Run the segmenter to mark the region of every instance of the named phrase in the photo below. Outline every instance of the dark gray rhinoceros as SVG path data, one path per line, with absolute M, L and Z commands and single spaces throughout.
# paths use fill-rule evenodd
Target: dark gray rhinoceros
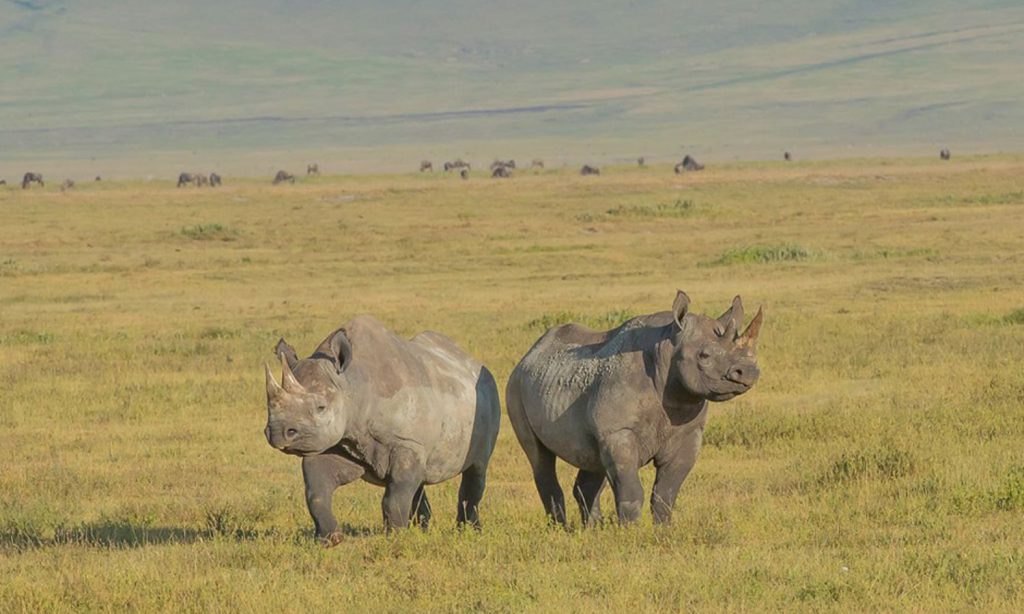
M 637 470 L 653 461 L 657 471 L 650 502 L 655 523 L 669 522 L 680 486 L 695 463 L 701 443 L 708 401 L 726 401 L 749 390 L 757 380 L 756 343 L 762 320 L 761 309 L 742 335 L 743 307 L 738 296 L 728 311 L 717 319 L 688 312 L 689 298 L 680 290 L 670 311 L 637 317 L 612 330 L 601 333 L 573 323 L 549 329 L 519 362 L 509 379 L 506 394 L 510 422 L 532 466 L 535 483 L 547 514 L 557 522 L 565 523 L 565 501 L 555 473 L 556 456 L 579 469 L 573 490 L 585 525 L 600 522 L 599 498 L 606 479 L 611 483 L 620 522 L 634 522 L 641 516 L 643 492 Z
M 385 488 L 382 507 L 386 529 L 406 527 L 414 514 L 419 525 L 426 527 L 431 513 L 423 485 L 439 483 L 462 473 L 456 521 L 479 526 L 478 507 L 484 491 L 487 467 L 499 431 L 500 409 L 496 385 L 490 372 L 443 335 L 423 331 L 410 340 L 399 338 L 370 316 L 358 316 L 326 338 L 309 358 L 301 359 L 282 338 L 276 350 L 284 368 L 280 386 L 266 367 L 268 418 L 265 434 L 271 446 L 287 453 L 301 456 L 307 504 L 319 537 L 326 546 L 337 544 L 341 537 L 330 506 L 335 488 L 360 478 Z

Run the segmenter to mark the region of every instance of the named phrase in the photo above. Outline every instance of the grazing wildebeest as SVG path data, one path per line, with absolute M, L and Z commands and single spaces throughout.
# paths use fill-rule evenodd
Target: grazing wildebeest
M 102 179 L 100 175 L 96 175 L 94 180 L 95 182 L 99 182 L 103 180 Z
M 539 159 L 540 158 L 536 158 L 532 160 L 530 168 L 535 169 L 543 170 L 545 168 L 543 160 Z
M 28 172 L 23 175 L 22 188 L 27 189 L 33 183 L 38 183 L 42 188 L 44 185 L 43 177 L 40 173 Z
M 445 162 L 444 167 L 444 171 L 449 171 L 459 169 L 471 169 L 470 164 L 460 159 L 456 159 L 455 161 Z
M 319 176 L 320 174 L 318 163 L 314 163 L 307 165 L 307 176 Z
M 427 160 L 422 160 L 420 166 L 420 172 L 424 172 L 428 171 L 433 172 L 432 162 Z
M 508 166 L 500 165 L 493 168 L 492 173 L 492 178 L 511 178 L 511 173 Z
M 197 187 L 201 187 L 207 185 L 209 182 L 208 178 L 205 174 L 201 173 L 196 173 L 193 175 L 195 179 L 195 183 Z
M 642 156 L 637 159 L 637 163 L 639 167 L 644 167 L 645 165 L 645 158 Z
M 699 171 L 704 170 L 704 165 L 697 162 L 696 159 L 687 154 L 683 159 L 681 163 L 683 169 L 687 171 Z
M 791 161 L 792 157 L 790 152 L 789 151 L 785 151 L 784 154 L 784 160 L 788 162 L 789 161 Z
M 222 179 L 220 175 L 212 171 L 209 177 L 209 185 L 212 187 L 217 187 L 222 185 Z
M 5 186 L 7 185 L 6 179 L 0 179 L 0 185 Z
M 183 172 L 179 174 L 177 186 L 179 188 L 189 184 L 196 184 L 196 177 L 191 173 Z
M 289 182 L 294 185 L 295 181 L 295 176 L 283 170 L 279 170 L 276 174 L 273 180 L 273 185 L 277 185 L 283 182 Z
M 680 290 L 675 299 L 672 310 L 636 317 L 609 331 L 599 332 L 574 323 L 551 328 L 537 341 L 511 373 L 506 390 L 507 410 L 513 429 L 532 466 L 535 484 L 547 514 L 556 522 L 565 523 L 565 502 L 555 471 L 556 457 L 579 469 L 573 490 L 584 524 L 600 523 L 599 497 L 606 480 L 612 484 L 619 522 L 635 522 L 641 515 L 643 492 L 637 470 L 653 461 L 657 471 L 650 503 L 656 523 L 669 522 L 679 488 L 697 459 L 709 401 L 722 402 L 748 391 L 757 382 L 756 343 L 762 321 L 761 309 L 741 335 L 743 309 L 740 297 L 735 298 L 730 309 L 717 319 L 689 313 L 689 298 Z
M 295 350 L 282 339 L 275 350 L 284 369 L 280 386 L 266 365 L 268 417 L 264 435 L 271 447 L 301 457 L 307 505 L 318 537 L 325 546 L 335 545 L 343 539 L 332 511 L 332 495 L 337 487 L 360 479 L 385 488 L 382 505 L 386 529 L 406 527 L 413 518 L 425 529 L 431 514 L 424 487 L 463 475 L 458 497 L 457 523 L 479 526 L 479 504 L 485 490 L 486 472 L 499 429 L 500 411 L 496 382 L 487 368 L 459 348 L 453 341 L 436 332 L 423 332 L 406 341 L 369 316 L 358 316 L 327 337 L 308 359 L 298 359 Z
M 468 168 L 464 168 L 460 170 L 460 177 L 464 180 L 468 180 L 470 176 Z
M 581 175 L 600 175 L 600 168 L 588 165 L 584 165 L 581 169 L 580 172 Z
M 63 192 L 74 188 L 75 184 L 74 180 L 69 179 L 65 179 L 60 186 L 60 190 Z
M 951 158 L 951 153 L 949 149 L 945 149 L 940 150 L 940 159 L 945 160 L 950 160 Z

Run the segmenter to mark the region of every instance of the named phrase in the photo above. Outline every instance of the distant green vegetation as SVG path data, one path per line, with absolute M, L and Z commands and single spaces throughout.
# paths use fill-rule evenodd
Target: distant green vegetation
M 760 264 L 782 262 L 801 261 L 806 260 L 812 256 L 812 252 L 797 244 L 781 244 L 779 245 L 758 245 L 741 248 L 735 248 L 728 250 L 716 259 L 702 262 L 703 266 L 717 266 L 737 264 Z

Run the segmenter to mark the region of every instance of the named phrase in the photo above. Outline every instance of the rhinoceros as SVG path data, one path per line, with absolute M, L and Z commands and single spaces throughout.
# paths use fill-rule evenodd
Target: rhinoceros
M 749 390 L 757 382 L 756 344 L 763 317 L 760 308 L 742 335 L 743 308 L 740 296 L 735 298 L 730 309 L 717 319 L 689 312 L 690 297 L 678 291 L 672 310 L 636 317 L 610 331 L 598 332 L 574 323 L 548 329 L 513 370 L 506 389 L 507 410 L 514 431 L 531 464 L 535 483 L 547 515 L 557 523 L 566 523 L 564 497 L 555 472 L 556 456 L 579 469 L 573 490 L 585 526 L 602 522 L 598 499 L 607 479 L 613 489 L 619 522 L 628 523 L 640 519 L 643 493 L 637 470 L 653 461 L 657 471 L 650 502 L 655 523 L 669 522 L 679 488 L 697 460 L 709 401 L 726 401 Z
M 499 430 L 500 408 L 495 380 L 489 371 L 442 334 L 427 331 L 405 341 L 371 316 L 358 316 L 328 336 L 308 358 L 299 360 L 294 349 L 281 338 L 275 351 L 282 363 L 282 384 L 278 384 L 265 364 L 268 416 L 265 434 L 268 444 L 285 453 L 301 456 L 307 505 L 318 537 L 326 547 L 339 543 L 341 536 L 330 506 L 335 488 L 360 478 L 385 488 L 382 509 L 386 530 L 406 527 L 414 513 L 418 524 L 425 528 L 431 515 L 424 488 L 462 474 L 458 500 L 457 523 L 479 527 L 479 506 L 485 487 L 487 468 Z

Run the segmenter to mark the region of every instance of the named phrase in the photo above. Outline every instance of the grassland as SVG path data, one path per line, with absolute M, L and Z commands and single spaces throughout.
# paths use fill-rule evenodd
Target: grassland
M 327 611 L 544 611 L 809 610 L 1022 611 L 1024 599 L 1024 157 L 735 164 L 677 178 L 668 166 L 608 168 L 597 178 L 556 171 L 498 180 L 431 175 L 327 177 L 285 186 L 228 177 L 222 189 L 175 189 L 170 182 L 88 183 L 73 191 L 0 189 L 0 579 L 2 610 Z M 261 435 L 265 415 L 261 366 L 282 334 L 304 352 L 353 314 L 372 313 L 407 335 L 428 327 L 446 333 L 493 368 L 502 386 L 513 365 L 545 327 L 570 318 L 606 328 L 633 314 L 668 308 L 677 287 L 688 291 L 697 310 L 718 314 L 735 293 L 767 309 L 761 344 L 762 380 L 751 393 L 713 409 L 702 456 L 682 491 L 674 525 L 655 529 L 647 515 L 638 527 L 559 531 L 546 526 L 526 465 L 506 421 L 493 459 L 481 534 L 454 530 L 455 483 L 431 488 L 435 526 L 387 537 L 379 530 L 379 489 L 360 483 L 337 491 L 334 509 L 351 536 L 336 549 L 322 550 L 312 539 L 297 461 L 271 450 Z

